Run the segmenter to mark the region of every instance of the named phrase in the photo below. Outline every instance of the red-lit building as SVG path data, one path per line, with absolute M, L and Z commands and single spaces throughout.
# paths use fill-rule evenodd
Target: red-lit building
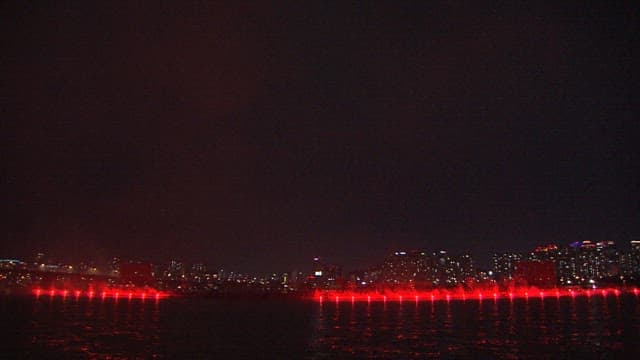
M 557 286 L 557 274 L 555 261 L 519 261 L 515 263 L 514 278 L 517 284 L 527 286 L 534 286 L 540 288 L 552 288 Z

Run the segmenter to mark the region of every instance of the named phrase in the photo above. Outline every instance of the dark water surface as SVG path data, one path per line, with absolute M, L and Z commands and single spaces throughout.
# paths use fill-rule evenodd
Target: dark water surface
M 637 297 L 628 294 L 619 296 L 533 299 L 435 302 L 339 302 L 317 302 L 298 300 L 268 299 L 252 300 L 173 298 L 159 300 L 95 299 L 81 298 L 0 296 L 1 346 L 2 358 L 117 358 L 318 359 L 374 358 L 379 359 L 469 358 L 635 358 L 640 355 L 640 305 Z

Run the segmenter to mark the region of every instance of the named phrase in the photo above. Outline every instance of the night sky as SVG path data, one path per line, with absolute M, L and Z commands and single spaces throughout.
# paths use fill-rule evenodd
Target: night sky
M 3 190 L 5 209 L 0 257 L 27 258 L 39 250 L 66 261 L 115 256 L 156 261 L 178 258 L 243 271 L 279 271 L 308 268 L 314 255 L 353 270 L 376 264 L 391 250 L 418 248 L 471 252 L 481 265 L 487 265 L 491 251 L 528 251 L 538 244 L 610 239 L 625 245 L 640 237 L 640 165 L 636 57 L 640 21 L 637 2 L 508 2 L 504 5 L 474 2 L 362 3 L 346 6 L 336 2 L 233 2 L 216 4 L 196 2 L 104 3 L 30 2 L 0 3 Z

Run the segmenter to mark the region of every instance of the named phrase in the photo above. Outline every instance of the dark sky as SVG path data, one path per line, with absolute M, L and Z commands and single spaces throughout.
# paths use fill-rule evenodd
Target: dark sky
M 609 239 L 624 243 L 640 236 L 640 172 L 637 73 L 632 64 L 637 60 L 638 2 L 507 2 L 503 5 L 475 2 L 362 3 L 348 6 L 335 2 L 126 3 L 45 2 L 34 4 L 22 1 L 0 4 L 3 177 L 4 201 L 2 256 L 26 257 L 38 250 L 73 261 L 86 257 L 104 258 L 114 255 L 158 261 L 176 257 L 244 271 L 277 271 L 307 267 L 314 255 L 353 269 L 375 264 L 391 250 L 412 248 L 447 249 L 453 252 L 469 251 L 484 265 L 492 251 L 525 251 L 540 243 Z

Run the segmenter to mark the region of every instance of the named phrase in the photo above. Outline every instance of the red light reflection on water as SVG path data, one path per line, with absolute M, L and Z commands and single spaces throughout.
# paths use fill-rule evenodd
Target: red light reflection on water
M 381 302 L 394 301 L 401 302 L 407 297 L 415 299 L 416 303 L 427 300 L 432 302 L 446 300 L 446 301 L 457 300 L 465 301 L 468 300 L 485 301 L 485 294 L 479 291 L 445 290 L 440 289 L 431 291 L 403 291 L 361 292 L 339 291 L 334 290 L 324 291 L 317 291 L 313 298 L 321 302 L 324 298 L 329 297 L 334 298 L 336 303 L 339 303 L 341 297 L 349 299 L 353 302 L 365 301 L 369 303 L 373 301 L 383 301 Z M 632 289 L 604 288 L 594 292 L 590 289 L 567 289 L 561 288 L 541 290 L 534 288 L 521 288 L 506 292 L 495 290 L 490 292 L 491 296 L 486 298 L 496 301 L 508 297 L 508 300 L 538 298 L 542 300 L 549 297 L 559 299 L 563 297 L 569 297 L 573 298 L 581 296 L 589 297 L 594 296 L 606 297 L 613 294 L 617 297 L 621 294 L 626 293 L 632 293 L 637 296 L 640 295 L 640 290 L 636 288 Z

